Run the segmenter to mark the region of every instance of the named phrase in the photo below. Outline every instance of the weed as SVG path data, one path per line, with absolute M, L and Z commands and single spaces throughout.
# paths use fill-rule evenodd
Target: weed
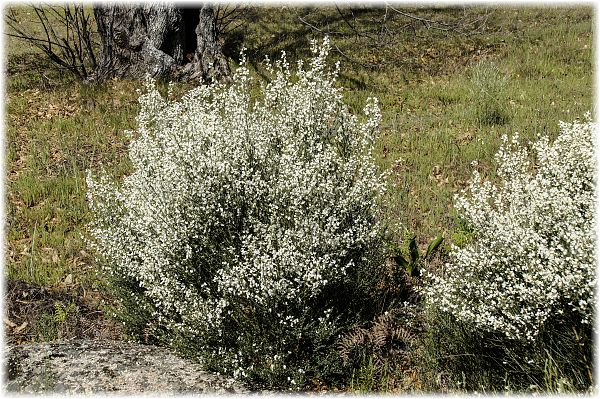
M 351 380 L 350 389 L 351 391 L 360 393 L 371 392 L 376 388 L 376 374 L 372 355 L 367 358 L 366 354 L 363 354 L 362 361 L 359 368 L 353 372 Z
M 54 313 L 43 313 L 35 323 L 34 326 L 34 333 L 39 341 L 50 341 L 62 338 L 71 326 L 67 325 L 68 321 L 74 321 L 68 318 L 77 310 L 74 303 L 70 303 L 69 305 L 65 306 L 58 301 L 54 303 Z
M 405 257 L 398 249 L 393 259 L 410 277 L 416 277 L 420 276 L 423 263 L 429 261 L 442 243 L 444 239 L 442 235 L 438 235 L 428 246 L 425 252 L 421 254 L 416 242 L 416 236 L 412 237 L 408 244 L 409 258 Z
M 35 325 L 34 330 L 35 334 L 41 342 L 56 340 L 58 337 L 57 324 L 54 319 L 54 315 L 50 314 L 44 313 L 39 318 Z
M 69 314 L 75 310 L 75 304 L 71 303 L 66 306 L 65 306 L 59 302 L 55 302 L 55 310 L 53 318 L 56 323 L 61 324 L 66 322 L 69 315 Z
M 426 390 L 432 391 L 485 392 L 507 392 L 521 393 L 528 392 L 579 393 L 589 391 L 593 374 L 591 368 L 591 329 L 583 330 L 575 330 L 571 327 L 573 323 L 568 317 L 550 324 L 552 327 L 543 332 L 533 343 L 507 339 L 503 335 L 482 331 L 471 325 L 459 321 L 450 315 L 429 308 L 426 312 L 425 333 L 420 338 L 417 362 Z

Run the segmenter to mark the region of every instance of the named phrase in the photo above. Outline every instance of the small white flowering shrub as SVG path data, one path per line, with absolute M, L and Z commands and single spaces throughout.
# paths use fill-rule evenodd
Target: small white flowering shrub
M 328 70 L 325 61 L 329 48 L 327 40 L 320 47 L 313 43 L 314 58 L 305 66 L 300 61 L 294 74 L 284 58 L 267 67 L 274 79 L 262 86 L 257 100 L 251 100 L 252 80 L 243 58 L 230 86 L 213 83 L 192 89 L 178 101 L 163 98 L 150 80 L 147 84 L 147 93 L 141 96 L 137 131 L 133 133 L 129 153 L 134 171 L 118 184 L 104 176 L 87 178 L 89 203 L 95 218 L 90 227 L 92 245 L 102 255 L 130 317 L 132 330 L 137 328 L 175 346 L 215 370 L 277 386 L 299 386 L 306 379 L 327 372 L 318 364 L 333 359 L 333 345 L 341 331 L 362 318 L 373 288 L 368 286 L 381 243 L 378 202 L 385 188 L 372 156 L 373 141 L 381 118 L 376 99 L 368 100 L 362 122 L 343 103 L 341 90 L 335 86 L 337 71 Z
M 542 330 L 549 330 L 552 320 L 568 319 L 577 321 L 578 329 L 592 322 L 595 284 L 595 196 L 595 163 L 592 137 L 595 125 L 589 120 L 562 125 L 560 135 L 552 144 L 546 136 L 532 144 L 535 154 L 535 162 L 531 163 L 527 150 L 519 144 L 517 135 L 511 141 L 504 137 L 504 144 L 496 156 L 501 183 L 496 185 L 482 180 L 476 171 L 467 192 L 457 199 L 456 208 L 474 232 L 474 241 L 463 248 L 454 247 L 451 254 L 452 262 L 447 264 L 443 274 L 431 276 L 430 284 L 426 289 L 426 299 L 429 304 L 483 331 L 502 333 L 508 339 L 533 342 Z

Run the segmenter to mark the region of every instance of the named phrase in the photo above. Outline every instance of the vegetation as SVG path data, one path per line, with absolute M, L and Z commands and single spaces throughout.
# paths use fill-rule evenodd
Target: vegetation
M 341 61 L 339 84 L 346 88 L 342 95 L 354 114 L 358 114 L 369 97 L 377 97 L 382 114 L 381 133 L 374 150 L 376 164 L 391 171 L 384 209 L 395 248 L 409 247 L 409 239 L 416 235 L 420 254 L 438 236 L 446 237 L 435 255 L 419 267 L 435 272 L 443 267 L 445 253 L 454 244 L 463 247 L 474 240 L 475 232 L 454 211 L 453 196 L 468 185 L 475 160 L 480 177 L 497 183 L 494 155 L 501 146 L 501 136 L 519 132 L 523 143 L 545 133 L 552 141 L 559 133 L 558 120 L 572 121 L 592 109 L 592 8 L 580 7 L 461 9 L 417 8 L 410 13 L 434 22 L 427 23 L 389 10 L 281 7 L 244 9 L 238 16 L 242 24 L 224 35 L 225 49 L 233 60 L 245 46 L 251 76 L 266 77 L 264 54 L 275 60 L 284 49 L 291 64 L 307 55 L 309 39 L 329 33 L 332 43 L 332 62 Z M 132 171 L 126 152 L 129 139 L 123 132 L 134 127 L 139 108 L 137 91 L 143 83 L 114 80 L 101 85 L 82 84 L 41 61 L 40 52 L 12 38 L 7 38 L 6 126 L 7 196 L 7 251 L 6 274 L 9 282 L 23 281 L 56 292 L 68 291 L 110 302 L 115 298 L 106 288 L 106 279 L 97 273 L 99 266 L 82 239 L 91 218 L 86 201 L 85 170 L 102 168 L 116 179 Z M 591 362 L 586 334 L 566 328 L 540 332 L 540 341 L 554 340 L 552 346 L 510 346 L 494 332 L 474 330 L 470 324 L 434 310 L 424 311 L 416 306 L 416 316 L 424 318 L 413 331 L 419 337 L 409 359 L 393 371 L 378 369 L 380 347 L 365 339 L 354 352 L 344 386 L 359 390 L 435 390 L 520 391 L 530 387 L 497 371 L 507 369 L 499 359 L 533 357 L 533 365 L 514 361 L 523 376 L 534 370 L 531 389 L 552 392 L 586 389 Z M 414 287 L 424 283 L 417 277 L 393 272 L 387 283 L 389 291 L 418 306 L 421 302 Z M 58 325 L 53 299 L 39 322 Z M 333 388 L 330 381 L 310 381 L 309 386 L 315 389 Z M 20 331 L 43 331 L 44 326 L 35 327 L 35 317 Z M 173 88 L 175 98 L 189 87 L 180 83 Z M 52 335 L 41 332 L 24 336 L 37 340 Z M 14 330 L 24 324 L 13 311 Z M 445 29 L 439 21 L 453 21 L 454 29 Z M 356 326 L 370 332 L 374 323 Z M 478 22 L 469 29 L 459 22 Z M 27 7 L 15 11 L 27 17 Z M 73 299 L 62 303 L 65 310 Z M 158 87 L 166 93 L 166 84 Z
M 550 145 L 547 137 L 541 137 L 533 144 L 535 169 L 528 153 L 519 143 L 517 138 L 503 138 L 505 143 L 497 154 L 499 184 L 482 181 L 476 171 L 466 193 L 456 200 L 457 209 L 475 233 L 472 242 L 461 248 L 453 247 L 451 259 L 442 272 L 430 274 L 424 289 L 427 310 L 451 315 L 450 327 L 461 324 L 473 335 L 479 336 L 482 356 L 488 356 L 497 364 L 488 369 L 496 371 L 487 386 L 509 385 L 519 390 L 532 386 L 541 387 L 549 369 L 557 368 L 562 384 L 577 389 L 584 389 L 591 385 L 591 368 L 582 364 L 580 359 L 591 359 L 595 274 L 595 161 L 592 137 L 594 126 L 589 120 L 570 124 L 562 124 L 560 136 Z M 481 388 L 470 381 L 463 381 L 469 389 Z M 445 346 L 437 350 L 457 355 Z
M 369 100 L 364 109 L 364 123 L 349 112 L 335 83 L 336 74 L 325 63 L 330 49 L 327 38 L 321 43 L 313 42 L 313 57 L 292 73 L 285 57 L 268 66 L 272 77 L 255 101 L 250 98 L 251 79 L 244 62 L 233 74 L 231 85 L 206 84 L 189 91 L 179 100 L 163 98 L 149 79 L 146 93 L 140 99 L 141 109 L 128 153 L 134 169 L 121 184 L 102 176 L 87 178 L 88 196 L 94 218 L 90 226 L 90 244 L 104 260 L 110 280 L 121 289 L 125 326 L 139 338 L 147 327 L 158 326 L 157 338 L 180 349 L 209 368 L 273 388 L 297 388 L 314 378 L 331 381 L 339 372 L 335 366 L 337 336 L 358 322 L 369 321 L 378 309 L 377 282 L 382 262 L 382 230 L 380 226 L 378 201 L 384 190 L 382 174 L 378 172 L 371 154 L 380 116 L 376 100 Z M 142 308 L 145 320 L 137 322 Z

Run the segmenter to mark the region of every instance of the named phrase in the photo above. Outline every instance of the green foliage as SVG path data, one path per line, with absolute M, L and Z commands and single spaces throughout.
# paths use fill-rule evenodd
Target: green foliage
M 396 250 L 393 258 L 398 265 L 411 277 L 416 277 L 420 276 L 422 267 L 424 263 L 431 259 L 434 254 L 442 243 L 444 239 L 443 235 L 438 235 L 435 239 L 430 242 L 424 254 L 420 254 L 420 252 L 416 242 L 416 236 L 413 236 L 409 242 L 408 247 L 409 256 L 405 257 L 400 251 Z
M 144 298 L 143 291 L 134 279 L 128 279 L 121 276 L 107 276 L 107 289 L 109 289 L 116 300 L 114 304 L 105 308 L 106 313 L 123 327 L 124 338 L 148 344 L 158 345 L 170 343 L 164 326 L 154 320 L 152 316 L 152 304 L 148 300 Z M 101 266 L 106 263 L 100 262 Z
M 376 366 L 373 354 L 370 356 L 363 352 L 360 364 L 357 368 L 353 368 L 349 386 L 349 391 L 353 393 L 363 394 L 382 393 L 389 393 L 398 391 L 399 383 L 402 377 L 399 374 L 399 370 L 387 363 L 381 366 Z
M 69 323 L 69 318 L 76 313 L 77 309 L 76 305 L 72 302 L 65 306 L 61 302 L 57 301 L 54 304 L 54 312 L 50 313 L 43 313 L 32 326 L 32 330 L 36 340 L 45 341 L 52 341 L 60 338 L 65 330 L 70 328 Z
M 345 368 L 352 377 L 349 382 L 351 390 L 360 392 L 381 391 L 389 391 L 396 388 L 402 382 L 402 377 L 399 372 L 409 367 L 411 363 L 411 353 L 414 348 L 416 332 L 411 330 L 419 323 L 415 322 L 416 308 L 405 302 L 402 308 L 394 308 L 375 318 L 368 326 L 356 327 L 342 337 L 337 344 Z
M 56 323 L 60 324 L 64 323 L 67 319 L 70 313 L 75 310 L 75 305 L 74 303 L 70 303 L 66 306 L 59 302 L 55 302 L 54 306 L 55 310 L 53 318 Z
M 474 234 L 473 230 L 464 219 L 457 217 L 456 218 L 453 228 L 450 233 L 450 237 L 448 241 L 460 248 L 461 248 L 471 243 L 474 238 Z M 448 246 L 446 247 L 448 253 L 450 251 L 450 247 Z
M 375 367 L 373 363 L 373 359 L 372 355 L 367 358 L 366 354 L 363 354 L 362 361 L 359 368 L 354 370 L 352 376 L 351 380 L 350 389 L 352 392 L 365 393 L 373 392 L 377 386 L 376 375 Z
M 43 341 L 52 341 L 58 339 L 58 332 L 57 323 L 54 318 L 54 315 L 43 313 L 32 328 L 37 338 Z

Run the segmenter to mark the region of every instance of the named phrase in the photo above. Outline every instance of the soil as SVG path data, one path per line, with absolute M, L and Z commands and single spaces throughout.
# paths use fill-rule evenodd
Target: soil
M 67 285 L 53 289 L 24 282 L 11 280 L 6 282 L 5 297 L 5 311 L 3 319 L 7 344 L 19 344 L 60 339 L 64 340 L 77 338 L 86 339 L 108 339 L 117 340 L 122 339 L 123 334 L 121 326 L 105 316 L 103 309 L 110 299 L 105 298 L 99 291 L 87 291 L 79 286 L 71 286 Z

